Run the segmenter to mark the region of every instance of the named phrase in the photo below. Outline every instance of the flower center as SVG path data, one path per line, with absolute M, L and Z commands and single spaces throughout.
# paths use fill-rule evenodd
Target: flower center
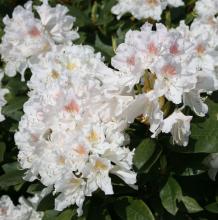
M 80 185 L 81 181 L 80 179 L 73 178 L 70 180 L 70 184 L 74 185 L 73 186 L 77 185 L 78 187 Z
M 146 0 L 146 4 L 147 3 L 151 6 L 157 6 L 158 4 L 158 0 Z
M 31 36 L 34 37 L 38 37 L 42 34 L 41 33 L 38 29 L 38 28 L 34 26 L 35 27 L 32 27 L 30 31 L 27 33 Z
M 173 65 L 169 64 L 167 64 L 162 67 L 162 72 L 163 74 L 168 76 L 172 76 L 176 75 L 176 69 Z
M 135 58 L 136 57 L 132 56 L 128 58 L 127 59 L 127 63 L 132 66 L 135 65 Z
M 102 162 L 103 161 L 97 160 L 96 159 L 95 165 L 95 169 L 98 170 L 107 170 L 108 169 L 107 165 Z
M 5 216 L 7 214 L 7 210 L 9 209 L 6 208 L 0 208 L 0 215 L 3 216 L 1 215 Z
M 73 99 L 70 103 L 65 106 L 64 107 L 65 111 L 69 112 L 70 113 L 74 112 L 78 113 L 79 111 L 79 107 L 77 103 L 76 103 Z
M 178 54 L 179 52 L 178 45 L 175 43 L 171 45 L 170 49 L 170 53 L 174 55 Z
M 79 145 L 75 150 L 74 148 L 74 151 L 81 155 L 82 157 L 82 155 L 86 155 L 87 152 L 85 147 L 83 145 Z
M 94 131 L 91 131 L 88 137 L 88 140 L 93 143 L 93 142 L 97 142 L 99 138 L 98 134 L 93 130 Z
M 198 55 L 202 55 L 205 51 L 205 49 L 204 45 L 200 43 L 200 44 L 197 45 L 196 50 L 196 51 Z
M 58 162 L 60 165 L 64 165 L 65 163 L 65 157 L 64 156 L 60 156 L 58 160 Z
M 155 55 L 158 53 L 158 50 L 155 44 L 153 43 L 155 42 L 150 42 L 147 47 L 149 53 Z
M 58 79 L 60 75 L 57 71 L 53 70 L 51 74 L 51 77 L 54 79 Z
M 77 64 L 72 63 L 68 63 L 66 67 L 67 69 L 71 71 L 75 69 L 76 65 Z

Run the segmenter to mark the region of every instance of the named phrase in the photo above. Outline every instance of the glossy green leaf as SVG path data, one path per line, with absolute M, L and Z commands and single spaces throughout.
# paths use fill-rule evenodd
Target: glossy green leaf
M 76 215 L 75 211 L 71 209 L 67 209 L 65 210 L 54 219 L 57 220 L 71 220 L 74 215 Z
M 218 152 L 218 116 L 218 103 L 215 102 L 209 99 L 208 98 L 207 103 L 209 108 L 209 112 L 208 117 L 204 118 L 200 118 L 193 120 L 193 122 L 191 128 L 191 132 L 190 143 L 189 147 L 193 149 L 190 149 L 195 152 L 200 152 L 211 153 Z
M 149 208 L 142 200 L 129 198 L 124 198 L 119 201 L 120 202 L 115 204 L 114 208 L 119 217 L 123 220 L 153 220 L 155 219 L 150 209 Z
M 6 148 L 5 144 L 2 142 L 0 142 L 0 161 L 1 163 L 4 159 L 4 155 Z
M 43 211 L 47 210 L 54 209 L 54 196 L 51 194 L 49 194 L 43 198 L 40 202 L 37 208 L 38 211 Z
M 185 206 L 186 208 L 189 213 L 196 213 L 202 211 L 203 209 L 198 203 L 195 199 L 188 196 L 182 196 L 181 200 Z
M 103 42 L 102 41 L 99 37 L 100 36 L 96 35 L 95 46 L 95 47 L 97 50 L 98 51 L 99 51 L 105 56 L 109 58 L 110 57 L 114 56 L 114 52 L 113 51 L 112 46 L 108 45 Z
M 210 212 L 213 213 L 218 214 L 218 203 L 214 202 L 215 203 L 212 203 L 206 206 L 205 209 Z
M 2 170 L 3 169 L 5 173 L 16 172 L 18 169 L 19 171 L 19 165 L 17 161 L 16 162 L 8 163 L 7 163 L 2 166 Z
M 55 218 L 58 214 L 60 212 L 53 210 L 46 210 L 44 213 L 43 219 L 41 220 L 55 220 Z
M 24 174 L 24 171 L 20 170 L 16 170 L 14 171 L 13 171 L 9 173 L 4 174 L 0 176 L 0 188 L 3 188 L 4 189 L 10 186 L 14 186 L 20 184 L 24 182 L 23 178 L 22 178 Z
M 2 112 L 4 115 L 13 119 L 19 121 L 21 116 L 22 116 L 23 113 L 22 112 L 23 104 L 27 101 L 27 97 L 23 96 L 19 97 L 17 97 L 12 99 L 4 108 L 3 106 Z
M 160 192 L 160 196 L 163 207 L 170 213 L 173 215 L 174 215 L 177 213 L 178 209 L 177 205 L 177 201 L 181 201 L 180 200 L 182 197 L 182 191 L 180 186 L 177 182 L 173 177 L 169 177 L 167 182 L 163 187 Z
M 135 151 L 134 160 L 134 164 L 138 169 L 142 168 L 145 164 L 151 157 L 154 154 L 155 150 L 155 142 L 151 139 L 147 138 L 142 141 L 136 149 Z
M 25 172 L 24 170 L 20 170 L 18 162 L 14 162 L 12 163 L 8 163 L 3 165 L 2 168 L 4 172 L 4 174 L 0 176 L 0 188 L 5 189 L 6 189 L 11 186 L 13 186 L 15 187 L 15 191 L 18 191 L 22 186 L 25 181 L 24 182 L 23 177 Z

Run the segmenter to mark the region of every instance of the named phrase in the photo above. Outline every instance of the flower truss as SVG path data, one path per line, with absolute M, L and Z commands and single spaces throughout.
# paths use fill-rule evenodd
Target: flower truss
M 116 15 L 119 20 L 124 14 L 128 12 L 132 14 L 135 18 L 140 19 L 144 19 L 151 18 L 155 20 L 159 20 L 161 19 L 161 15 L 163 11 L 167 6 L 168 5 L 172 7 L 178 7 L 183 5 L 185 3 L 181 0 L 118 0 L 118 3 L 114 6 L 112 8 L 112 13 Z
M 217 14 L 218 10 L 218 1 L 216 0 L 198 0 L 196 3 L 195 10 L 197 13 L 199 17 L 203 18 L 207 17 L 214 16 Z
M 5 100 L 4 96 L 9 92 L 8 89 L 1 88 L 1 81 L 4 75 L 4 73 L 1 69 L 0 72 L 0 122 L 4 120 L 5 119 L 4 115 L 1 114 L 1 110 L 4 105 L 6 104 L 6 100 Z
M 31 201 L 27 200 L 22 197 L 19 198 L 19 203 L 16 207 L 8 196 L 5 195 L 0 198 L 0 219 L 5 220 L 40 220 L 43 218 L 43 214 L 44 213 L 35 211 L 35 208 L 31 205 Z
M 22 118 L 19 125 L 19 130 L 14 137 L 19 150 L 18 158 L 23 169 L 28 169 L 25 179 L 31 181 L 38 179 L 46 186 L 54 186 L 54 193 L 59 194 L 55 201 L 55 210 L 62 210 L 68 206 L 74 204 L 78 206 L 78 215 L 82 214 L 82 206 L 86 196 L 91 196 L 97 189 L 101 189 L 106 194 L 113 194 L 113 190 L 110 175 L 112 174 L 121 178 L 126 184 L 133 185 L 136 181 L 136 175 L 132 170 L 132 163 L 133 153 L 128 148 L 124 147 L 128 140 L 123 131 L 127 126 L 126 121 L 122 119 L 121 113 L 123 108 L 132 100 L 132 96 L 122 95 L 119 80 L 120 76 L 111 69 L 104 65 L 99 54 L 94 54 L 93 49 L 87 46 L 66 46 L 54 48 L 54 50 L 30 62 L 30 68 L 33 74 L 31 80 L 28 84 L 31 90 L 29 100 L 25 103 L 24 108 L 25 115 Z
M 203 117 L 208 112 L 208 108 L 201 96 L 202 93 L 210 93 L 218 89 L 218 81 L 216 75 L 217 57 L 216 44 L 211 43 L 215 41 L 216 33 L 209 33 L 205 34 L 205 30 L 199 31 L 199 28 L 195 28 L 198 21 L 197 19 L 190 28 L 182 22 L 178 28 L 169 30 L 162 24 L 156 24 L 155 27 L 148 23 L 143 26 L 140 31 L 128 31 L 124 43 L 118 46 L 115 57 L 112 58 L 112 65 L 117 69 L 126 74 L 126 77 L 132 78 L 128 85 L 131 91 L 134 89 L 135 84 L 139 84 L 141 88 L 141 94 L 135 96 L 133 104 L 131 102 L 125 111 L 131 123 L 136 117 L 141 116 L 143 120 L 150 124 L 150 131 L 153 133 L 152 138 L 158 135 L 161 131 L 165 133 L 171 133 L 173 137 L 173 142 L 183 146 L 187 146 L 190 133 L 190 122 L 193 117 L 182 114 L 182 110 L 185 106 L 189 106 L 197 115 Z M 170 115 L 169 105 L 173 105 L 176 107 L 175 111 Z
M 65 6 L 59 5 L 53 8 L 49 6 L 47 1 L 45 0 L 40 6 L 34 7 L 36 11 L 39 18 L 36 18 L 32 9 L 32 2 L 30 1 L 26 3 L 24 7 L 20 6 L 17 6 L 14 11 L 10 19 L 7 15 L 3 20 L 5 27 L 5 33 L 2 39 L 2 43 L 0 46 L 0 53 L 2 58 L 6 62 L 5 73 L 10 76 L 14 76 L 17 70 L 24 78 L 24 73 L 28 65 L 28 59 L 43 53 L 50 50 L 54 44 L 71 44 L 71 41 L 78 38 L 78 33 L 72 29 L 75 18 L 67 15 L 68 10 Z
M 149 126 L 152 139 L 163 133 L 170 133 L 174 143 L 183 146 L 187 146 L 189 142 L 190 130 L 192 116 L 186 115 L 184 110 L 188 107 L 199 117 L 204 117 L 208 112 L 208 107 L 205 101 L 206 96 L 218 89 L 217 66 L 217 49 L 218 21 L 215 15 L 217 11 L 217 2 L 210 0 L 196 2 L 195 10 L 198 15 L 189 28 L 183 20 L 177 28 L 171 29 L 160 23 L 153 25 L 146 22 L 139 30 L 129 30 L 126 35 L 125 42 L 119 45 L 111 62 L 115 70 L 105 65 L 100 54 L 95 54 L 92 47 L 80 45 L 72 45 L 72 41 L 78 38 L 78 32 L 72 29 L 75 18 L 67 15 L 68 9 L 63 6 L 49 7 L 48 2 L 44 0 L 40 6 L 32 6 L 31 0 L 24 7 L 18 6 L 14 11 L 10 19 L 7 15 L 4 19 L 5 28 L 0 50 L 1 57 L 6 64 L 4 73 L 13 77 L 18 71 L 24 80 L 24 71 L 29 68 L 32 74 L 31 79 L 27 84 L 30 90 L 28 94 L 29 99 L 24 105 L 24 114 L 19 123 L 19 128 L 15 135 L 15 141 L 19 150 L 18 159 L 22 168 L 26 171 L 24 180 L 31 181 L 38 180 L 56 195 L 55 204 L 55 209 L 61 211 L 72 204 L 77 206 L 78 216 L 83 213 L 82 207 L 86 197 L 92 196 L 97 190 L 101 190 L 107 195 L 114 194 L 111 178 L 114 174 L 126 184 L 135 188 L 136 174 L 133 170 L 133 160 L 134 150 L 128 148 L 129 138 L 125 131 L 135 119 Z M 112 8 L 112 12 L 120 18 L 124 13 L 129 12 L 138 19 L 149 18 L 160 20 L 162 12 L 167 6 L 178 7 L 184 4 L 182 0 L 119 0 L 118 4 Z M 2 197 L 1 202 L 0 215 L 5 215 L 7 219 L 25 219 L 26 215 L 36 215 L 35 219 L 41 219 L 41 215 L 25 205 L 24 200 L 20 200 L 21 205 L 16 207 L 12 203 L 8 197 Z M 212 177 L 216 176 L 217 168 L 216 155 L 212 155 L 206 162 L 212 169 Z M 0 95 L 0 108 L 5 104 L 4 95 L 9 91 L 2 89 Z M 0 71 L 0 79 L 4 75 Z M 0 115 L 0 121 L 5 118 Z M 212 10 L 205 10 L 206 6 Z

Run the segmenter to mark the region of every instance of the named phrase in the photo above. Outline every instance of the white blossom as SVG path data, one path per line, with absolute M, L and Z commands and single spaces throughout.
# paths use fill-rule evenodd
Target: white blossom
M 178 7 L 183 5 L 184 4 L 182 0 L 118 0 L 118 2 L 114 7 L 113 5 L 112 10 L 111 10 L 113 14 L 117 15 L 117 19 L 119 19 L 125 14 L 129 12 L 130 13 L 136 18 L 140 20 L 141 19 L 152 18 L 156 20 L 160 20 L 161 19 L 161 15 L 163 11 L 167 6 L 168 5 L 174 7 Z
M 147 119 L 150 125 L 150 131 L 154 133 L 159 126 L 163 119 L 163 112 L 161 111 L 158 99 L 156 98 L 152 92 L 149 93 L 146 93 L 136 96 L 134 101 L 132 101 L 124 111 L 123 113 L 123 117 L 130 123 L 134 122 L 134 119 L 138 117 L 138 116 L 142 116 L 146 119 Z
M 126 137 L 124 130 L 128 125 L 127 121 L 122 117 L 123 109 L 134 99 L 131 95 L 124 92 L 122 88 L 123 84 L 121 75 L 109 68 L 102 62 L 99 54 L 94 54 L 93 48 L 86 46 L 75 46 L 56 47 L 44 56 L 40 56 L 36 59 L 30 59 L 30 68 L 33 73 L 28 85 L 31 90 L 29 94 L 30 98 L 24 105 L 24 115 L 21 120 L 19 126 L 19 130 L 14 137 L 19 150 L 18 158 L 23 169 L 27 169 L 25 179 L 31 181 L 38 179 L 47 187 L 54 186 L 54 193 L 60 193 L 55 201 L 55 206 L 57 210 L 61 210 L 75 203 L 78 207 L 78 214 L 82 215 L 82 206 L 86 196 L 91 196 L 94 191 L 101 189 L 106 194 L 113 194 L 113 189 L 110 174 L 116 175 L 125 181 L 126 184 L 134 185 L 136 181 L 136 175 L 132 170 L 132 165 L 133 153 L 129 149 L 125 147 Z
M 205 20 L 205 17 L 214 16 L 218 11 L 218 4 L 217 0 L 199 0 L 196 2 L 195 9 L 197 13 L 200 17 L 204 17 Z
M 154 136 L 161 131 L 164 133 L 170 133 L 172 134 L 173 142 L 179 145 L 187 146 L 188 144 L 189 135 L 191 134 L 190 129 L 190 124 L 192 117 L 193 116 L 185 116 L 182 112 L 178 111 L 173 112 L 170 116 L 163 120 L 160 126 L 156 132 L 157 132 Z
M 182 21 L 176 29 L 167 29 L 164 25 L 158 23 L 154 26 L 146 22 L 142 27 L 140 31 L 130 30 L 127 32 L 124 43 L 120 44 L 116 50 L 116 54 L 112 59 L 112 65 L 122 73 L 122 77 L 134 98 L 127 106 L 123 114 L 129 122 L 133 122 L 136 117 L 143 116 L 150 125 L 150 130 L 153 134 L 162 130 L 158 128 L 160 124 L 171 122 L 163 117 L 170 116 L 166 106 L 171 102 L 177 105 L 189 106 L 197 116 L 203 117 L 208 113 L 208 107 L 205 102 L 205 98 L 202 97 L 202 93 L 210 94 L 218 89 L 217 62 L 216 38 L 218 33 L 216 27 L 216 18 L 212 19 L 208 19 L 201 28 L 200 20 L 197 20 L 189 27 Z M 177 126 L 178 132 L 186 133 L 184 140 L 179 140 L 175 137 L 174 143 L 184 145 L 188 145 L 189 126 L 186 126 L 186 132 L 182 131 L 184 128 Z M 135 95 L 134 86 L 141 87 L 140 95 Z M 163 106 L 159 104 L 159 99 L 164 100 Z M 145 101 L 148 96 L 152 96 L 149 100 Z M 174 136 L 176 132 L 171 132 Z
M 2 42 L 0 46 L 0 52 L 2 59 L 6 62 L 5 73 L 10 76 L 14 76 L 18 72 L 22 75 L 22 79 L 24 79 L 24 73 L 28 65 L 28 59 L 32 57 L 36 57 L 40 54 L 43 54 L 50 50 L 54 44 L 71 44 L 71 41 L 78 38 L 78 33 L 72 29 L 75 18 L 65 14 L 69 11 L 65 6 L 58 5 L 54 8 L 50 7 L 45 0 L 42 5 L 35 7 L 36 11 L 37 11 L 40 18 L 35 18 L 32 8 L 32 2 L 30 1 L 25 4 L 24 8 L 21 6 L 17 6 L 14 10 L 11 18 L 8 16 L 4 17 L 3 22 L 5 26 L 4 31 L 5 32 L 2 38 Z
M 19 204 L 16 206 L 14 205 L 9 196 L 3 195 L 0 199 L 0 219 L 3 220 L 41 220 L 43 217 L 43 212 L 37 212 L 32 206 L 30 201 L 25 199 L 22 197 L 19 198 Z
M 4 114 L 3 116 L 1 113 L 2 107 L 6 104 L 5 95 L 10 92 L 9 91 L 9 90 L 5 88 L 2 88 L 1 82 L 4 75 L 3 69 L 2 71 L 0 68 L 0 122 L 4 120 L 5 120 Z
M 184 1 L 182 0 L 167 0 L 167 2 L 170 6 L 175 7 L 183 6 L 184 5 Z

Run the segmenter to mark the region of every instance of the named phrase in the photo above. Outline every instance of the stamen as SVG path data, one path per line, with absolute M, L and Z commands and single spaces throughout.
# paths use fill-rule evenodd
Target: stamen
M 97 142 L 99 138 L 97 133 L 95 131 L 91 131 L 88 137 L 88 140 L 91 142 Z
M 200 44 L 197 45 L 196 50 L 198 54 L 198 55 L 202 55 L 205 51 L 205 49 L 204 45 L 200 43 Z
M 57 71 L 53 70 L 51 74 L 51 77 L 54 79 L 58 79 L 60 75 Z
M 75 69 L 76 65 L 77 64 L 72 63 L 68 63 L 66 67 L 67 67 L 67 69 L 71 71 Z

